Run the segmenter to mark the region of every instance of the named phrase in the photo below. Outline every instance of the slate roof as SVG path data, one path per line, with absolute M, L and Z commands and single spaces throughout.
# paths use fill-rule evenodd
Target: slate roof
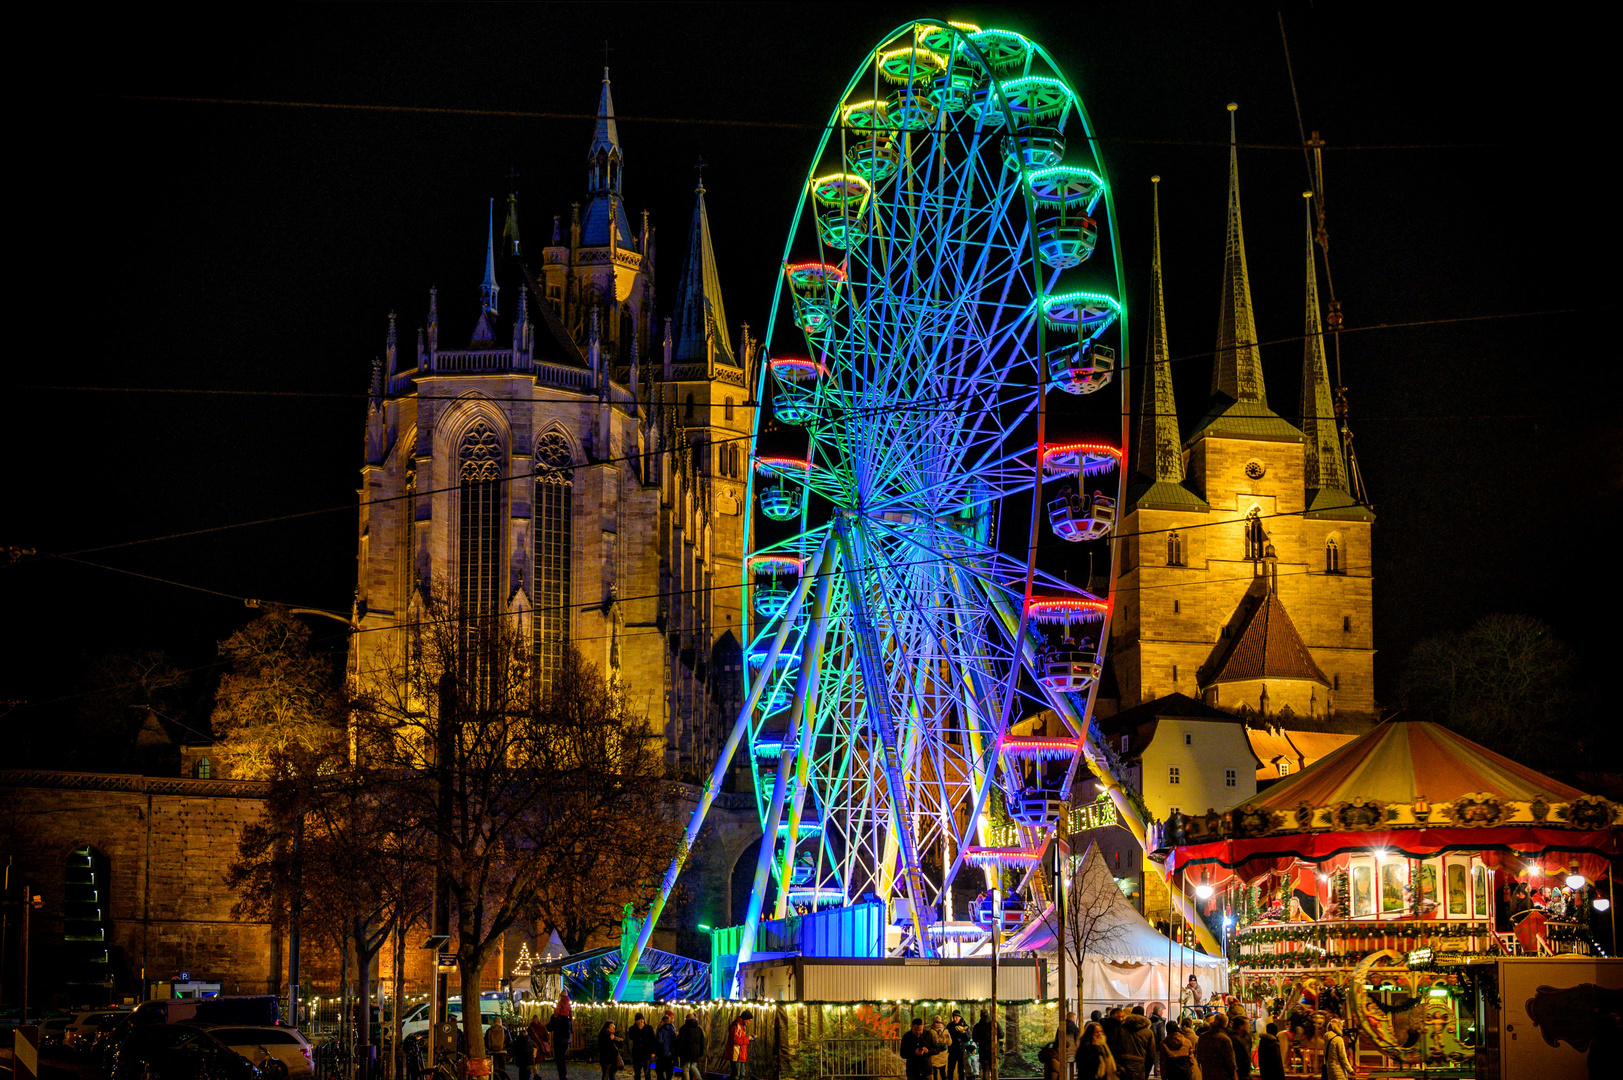
M 1214 399 L 1208 412 L 1198 423 L 1184 445 L 1189 446 L 1199 439 L 1209 436 L 1221 436 L 1262 441 L 1301 442 L 1303 438 L 1302 432 L 1288 421 L 1271 411 L 1264 403 L 1237 401 L 1220 393 Z

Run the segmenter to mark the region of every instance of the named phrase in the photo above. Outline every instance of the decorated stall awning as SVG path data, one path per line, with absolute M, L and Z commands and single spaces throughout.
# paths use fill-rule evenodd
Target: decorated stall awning
M 1230 868 L 1255 861 L 1292 857 L 1318 862 L 1345 851 L 1379 847 L 1417 859 L 1447 850 L 1496 850 L 1531 855 L 1567 852 L 1616 857 L 1623 808 L 1536 772 L 1432 722 L 1393 720 L 1381 724 L 1296 775 L 1284 779 L 1225 813 L 1171 817 L 1164 832 L 1169 870 L 1207 862 Z

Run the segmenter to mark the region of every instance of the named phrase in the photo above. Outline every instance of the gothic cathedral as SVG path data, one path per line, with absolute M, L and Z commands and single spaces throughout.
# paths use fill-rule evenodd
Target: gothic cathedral
M 1209 409 L 1186 440 L 1179 434 L 1165 321 L 1158 210 L 1155 224 L 1149 353 L 1142 393 L 1135 470 L 1122 526 L 1123 571 L 1111 637 L 1111 661 L 1123 710 L 1177 692 L 1267 726 L 1321 730 L 1360 729 L 1375 718 L 1370 511 L 1355 498 L 1333 403 L 1309 228 L 1300 423 L 1296 426 L 1269 409 L 1252 304 L 1241 218 L 1236 151 L 1231 141 L 1227 233 L 1220 316 Z
M 646 212 L 634 234 L 622 194 L 623 158 L 606 69 L 588 163 L 586 201 L 573 207 L 566 233 L 557 216 L 546 246 L 521 243 L 516 195 L 508 196 L 504 227 L 497 233 L 492 204 L 479 303 L 448 298 L 443 326 L 437 292 L 430 289 L 426 325 L 418 330 L 414 353 L 402 358 L 392 313 L 384 357 L 375 363 L 367 418 L 359 520 L 359 569 L 352 671 L 381 670 L 417 607 L 437 589 L 452 592 L 466 611 L 513 615 L 529 628 L 543 679 L 570 645 L 625 687 L 632 704 L 665 739 L 667 767 L 674 778 L 706 775 L 742 700 L 737 591 L 744 541 L 743 492 L 751 414 L 747 406 L 754 350 L 746 329 L 731 343 L 700 185 L 675 302 L 661 319 L 655 293 L 655 242 Z

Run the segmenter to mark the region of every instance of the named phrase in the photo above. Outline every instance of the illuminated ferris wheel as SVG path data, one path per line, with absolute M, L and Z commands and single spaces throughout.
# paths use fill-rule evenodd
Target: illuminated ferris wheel
M 1079 96 L 1045 50 L 1019 33 L 924 20 L 903 26 L 872 51 L 847 88 L 817 149 L 789 236 L 761 373 L 753 451 L 751 553 L 746 561 L 750 748 L 765 836 L 748 921 L 789 912 L 880 897 L 902 914 L 890 951 L 925 954 L 986 934 L 988 919 L 960 897 L 1030 871 L 1055 824 L 1086 752 L 1089 713 L 1103 659 L 1127 406 L 1121 276 L 1109 188 Z

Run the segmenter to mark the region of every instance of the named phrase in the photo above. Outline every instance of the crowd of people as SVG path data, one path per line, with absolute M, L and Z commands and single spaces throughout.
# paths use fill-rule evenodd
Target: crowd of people
M 1155 1003 L 1147 1013 L 1143 1005 L 1093 1011 L 1087 1026 L 1078 1028 L 1075 1012 L 1066 1014 L 1066 1048 L 1074 1047 L 1074 1080 L 1147 1080 L 1152 1075 L 1164 1080 L 1252 1080 L 1284 1080 L 1285 1058 L 1278 1025 L 1269 1021 L 1261 1034 L 1256 1033 L 1242 1010 L 1212 1011 L 1204 1015 L 1185 1009 L 1176 1021 L 1169 1021 Z M 1321 1074 L 1324 1080 L 1351 1080 L 1352 1065 L 1341 1018 L 1331 1017 L 1325 1033 Z M 1067 1080 L 1059 1047 L 1060 1033 L 1040 1053 L 1045 1080 Z

